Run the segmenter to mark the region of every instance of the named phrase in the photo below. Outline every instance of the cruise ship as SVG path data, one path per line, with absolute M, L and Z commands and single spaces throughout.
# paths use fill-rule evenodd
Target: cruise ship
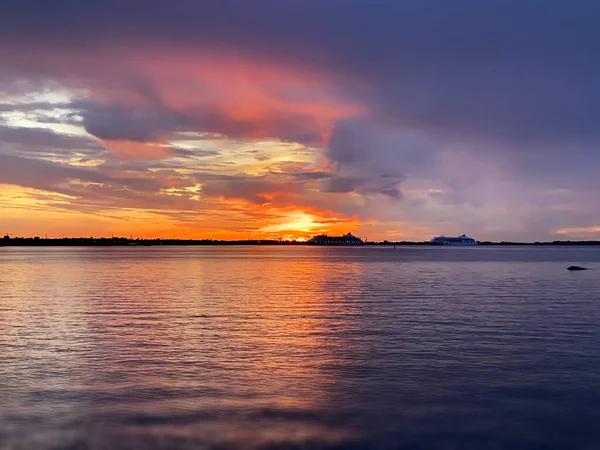
M 351 246 L 364 245 L 364 243 L 361 239 L 357 237 L 352 235 L 350 232 L 342 236 L 329 236 L 325 234 L 320 235 L 312 237 L 306 244 L 313 245 L 338 246 Z
M 436 245 L 466 246 L 473 246 L 477 245 L 477 241 L 474 239 L 463 234 L 461 236 L 455 237 L 449 237 L 443 236 L 435 237 L 429 241 L 430 243 Z

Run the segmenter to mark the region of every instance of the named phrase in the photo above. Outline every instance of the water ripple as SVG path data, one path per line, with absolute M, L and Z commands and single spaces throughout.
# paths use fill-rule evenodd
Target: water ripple
M 600 267 L 600 250 L 589 248 L 486 248 L 464 249 L 414 248 L 377 248 L 343 249 L 247 247 L 233 248 L 184 247 L 164 248 L 130 248 L 0 249 L 0 449 L 478 449 L 594 449 L 600 441 L 597 425 L 600 414 L 600 278 L 592 271 L 571 274 L 564 269 L 572 263 Z

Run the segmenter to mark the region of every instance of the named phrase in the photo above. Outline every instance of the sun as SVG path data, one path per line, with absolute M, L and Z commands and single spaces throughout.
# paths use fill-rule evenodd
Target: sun
M 299 211 L 286 215 L 288 216 L 283 217 L 281 222 L 276 224 L 266 226 L 260 229 L 259 232 L 272 233 L 278 233 L 286 231 L 289 232 L 298 232 L 307 233 L 317 228 L 322 226 L 322 224 L 315 221 L 315 216 Z

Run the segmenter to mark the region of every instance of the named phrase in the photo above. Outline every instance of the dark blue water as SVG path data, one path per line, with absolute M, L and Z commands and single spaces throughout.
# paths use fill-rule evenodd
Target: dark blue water
M 556 449 L 600 449 L 600 249 L 589 248 L 282 248 L 260 247 L 220 248 L 199 247 L 131 248 L 0 249 L 0 449 Z M 576 263 L 596 270 L 571 273 L 565 267 Z

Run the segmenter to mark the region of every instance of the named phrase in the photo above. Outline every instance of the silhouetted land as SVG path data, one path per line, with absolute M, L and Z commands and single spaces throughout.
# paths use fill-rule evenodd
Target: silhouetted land
M 29 238 L 19 237 L 6 237 L 0 240 L 0 246 L 131 246 L 182 245 L 186 246 L 217 245 L 272 245 L 283 246 L 306 245 L 308 243 L 297 241 L 263 240 L 215 240 L 207 239 L 197 240 L 175 239 L 133 239 L 120 237 L 104 238 L 47 238 L 33 237 Z M 562 246 L 576 245 L 581 246 L 600 245 L 600 241 L 562 241 L 540 242 L 499 242 L 481 241 L 478 245 L 487 246 Z M 392 245 L 399 246 L 433 245 L 428 242 L 399 241 L 399 242 L 384 241 L 380 242 L 364 242 L 368 246 L 388 246 Z

